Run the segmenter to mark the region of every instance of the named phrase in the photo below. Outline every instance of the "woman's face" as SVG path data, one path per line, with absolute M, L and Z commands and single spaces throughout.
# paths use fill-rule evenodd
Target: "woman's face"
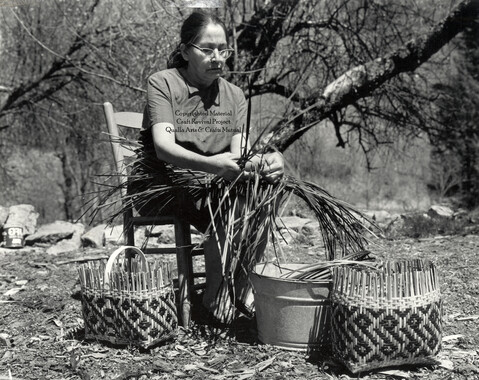
M 183 57 L 188 63 L 187 69 L 188 79 L 196 86 L 210 86 L 214 80 L 220 77 L 223 73 L 226 60 L 219 55 L 219 51 L 227 48 L 226 35 L 221 25 L 209 23 L 204 29 L 198 38 L 193 43 L 200 48 L 206 48 L 215 49 L 213 58 L 209 56 L 196 47 L 189 45 L 182 45 L 182 51 Z

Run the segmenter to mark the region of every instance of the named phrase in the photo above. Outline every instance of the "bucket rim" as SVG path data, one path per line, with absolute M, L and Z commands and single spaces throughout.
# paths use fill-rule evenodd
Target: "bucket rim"
M 298 265 L 300 266 L 294 269 L 299 269 L 303 266 L 308 266 L 311 264 L 305 264 L 285 263 L 281 264 L 274 262 L 268 261 L 270 262 L 266 262 L 258 263 L 254 265 L 252 270 L 251 275 L 283 282 L 301 284 L 318 284 L 316 285 L 325 284 L 329 285 L 332 283 L 332 279 L 328 280 L 308 280 L 300 279 L 302 280 L 288 278 L 284 278 L 275 276 L 258 273 L 256 269 L 259 267 L 265 267 L 268 265 L 272 265 L 278 268 L 289 270 L 286 266 L 290 265 L 294 265 L 294 266 Z

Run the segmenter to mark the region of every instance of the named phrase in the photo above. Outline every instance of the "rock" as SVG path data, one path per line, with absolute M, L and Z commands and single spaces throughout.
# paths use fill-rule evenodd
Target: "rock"
M 362 212 L 364 215 L 380 224 L 384 224 L 392 219 L 392 215 L 387 211 L 383 210 L 370 210 Z
M 76 230 L 75 224 L 69 222 L 61 221 L 55 221 L 55 222 L 43 225 L 34 233 L 30 235 L 24 240 L 27 245 L 32 245 L 36 243 L 47 244 L 52 244 L 56 243 L 61 240 L 66 239 L 70 239 L 73 235 Z
M 63 164 L 57 152 L 47 151 L 43 148 L 38 149 L 17 144 L 10 144 L 15 146 L 9 146 L 9 152 L 2 164 L 2 170 L 0 170 L 0 204 L 11 205 L 22 203 L 33 205 L 36 210 L 41 210 L 41 215 L 38 222 L 42 224 L 48 223 L 58 220 L 67 220 L 65 209 L 65 190 L 68 186 L 65 181 Z M 79 196 L 72 200 L 77 207 L 83 202 Z M 76 162 L 73 175 L 81 176 L 78 170 L 80 164 Z
M 320 232 L 318 223 L 316 222 L 311 221 L 302 226 L 300 232 L 304 235 L 309 236 L 313 235 L 321 233 Z
M 156 242 L 160 244 L 164 243 L 166 244 L 175 242 L 175 233 L 173 225 L 161 225 L 157 226 L 153 226 L 153 228 L 146 228 L 145 232 L 145 236 L 148 238 L 154 237 L 158 238 Z
M 175 243 L 175 233 L 173 225 L 159 225 L 152 228 L 148 227 L 145 230 L 145 237 L 148 238 L 155 237 L 157 238 L 154 244 L 167 245 L 171 245 Z M 197 244 L 201 243 L 203 240 L 203 236 L 195 227 L 191 226 L 191 239 L 192 243 Z M 149 243 L 153 243 L 152 239 Z
M 307 224 L 313 224 L 311 219 L 298 217 L 299 216 L 286 216 L 277 219 L 277 225 L 279 230 L 284 229 L 288 229 L 297 232 L 301 232 L 302 228 Z
M 148 226 L 145 230 L 145 236 L 148 237 L 160 237 L 163 235 L 168 234 L 166 235 L 174 234 L 174 226 L 172 225 L 157 225 L 153 226 Z
M 10 341 L 10 337 L 9 335 L 5 333 L 1 333 L 0 336 L 0 347 L 10 347 L 11 345 Z
M 470 222 L 474 224 L 479 224 L 479 207 L 476 207 L 476 208 L 469 212 L 468 215 Z
M 191 240 L 192 244 L 198 245 L 204 242 L 205 238 L 206 237 L 200 234 L 193 234 L 193 231 L 192 233 Z
M 99 248 L 105 246 L 105 229 L 107 228 L 106 224 L 101 224 L 92 228 L 87 232 L 81 236 L 82 246 L 85 247 L 90 247 Z
M 104 231 L 105 237 L 105 244 L 122 245 L 124 245 L 126 241 L 126 237 L 123 234 L 123 225 L 115 225 L 113 226 L 107 226 Z
M 0 229 L 3 227 L 8 217 L 9 211 L 9 209 L 5 207 L 1 206 L 0 207 Z
M 120 245 L 127 245 L 127 239 L 123 232 L 123 225 L 107 226 L 105 232 L 105 244 Z M 151 239 L 151 237 L 147 231 L 150 229 L 146 226 L 136 226 L 134 236 L 135 246 L 141 247 L 145 241 L 145 240 L 150 239 L 149 244 L 154 243 L 156 239 Z
M 72 224 L 74 230 L 73 234 L 70 239 L 65 239 L 61 240 L 56 244 L 50 247 L 46 251 L 46 253 L 54 255 L 58 254 L 72 251 L 77 250 L 82 246 L 81 236 L 85 233 L 85 226 L 80 223 L 76 224 Z
M 148 247 L 161 247 L 174 245 L 175 241 L 174 225 L 161 225 L 152 227 L 148 226 L 137 226 L 135 229 L 135 246 L 140 247 L 148 240 Z M 123 236 L 123 225 L 117 225 L 115 226 L 108 226 L 105 230 L 105 244 L 122 245 L 126 244 L 126 237 Z M 191 229 L 191 235 L 192 243 L 197 244 L 203 241 L 203 235 L 193 227 Z
M 432 218 L 428 213 L 420 212 L 413 212 L 411 213 L 403 214 L 394 218 L 387 226 L 384 231 L 386 237 L 390 239 L 405 237 L 415 238 L 431 236 L 440 233 L 440 224 L 437 219 Z
M 450 208 L 446 206 L 436 205 L 432 205 L 427 212 L 430 217 L 437 217 L 452 218 L 454 214 L 454 211 Z
M 9 211 L 8 217 L 3 227 L 23 227 L 23 235 L 30 235 L 35 232 L 39 215 L 35 210 L 34 206 L 26 204 L 20 204 L 18 205 L 10 206 Z
M 406 223 L 406 219 L 404 215 L 396 215 L 388 224 L 384 230 L 385 236 L 388 238 L 395 238 L 401 236 L 404 229 L 405 229 Z
M 285 244 L 289 245 L 297 239 L 299 238 L 300 234 L 297 232 L 291 229 L 289 230 L 283 229 L 283 230 L 280 236 L 278 236 L 279 242 Z

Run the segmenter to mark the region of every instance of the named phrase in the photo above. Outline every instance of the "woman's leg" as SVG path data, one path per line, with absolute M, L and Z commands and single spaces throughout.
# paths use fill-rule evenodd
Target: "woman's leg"
M 246 223 L 237 222 L 232 230 L 225 231 L 229 223 L 225 224 L 224 218 L 217 218 L 216 225 L 216 231 L 211 231 L 211 234 L 204 244 L 205 252 L 206 286 L 202 304 L 218 319 L 228 324 L 234 319 L 235 311 L 232 299 L 238 304 L 244 306 L 247 310 L 251 311 L 253 307 L 253 293 L 249 278 L 249 265 L 253 261 L 259 262 L 262 258 L 267 244 L 269 228 L 265 223 L 266 213 L 255 214 L 255 219 L 248 218 Z M 245 220 L 245 210 L 247 215 L 252 210 L 245 209 L 246 200 L 239 196 L 234 204 L 226 211 L 230 220 Z M 233 273 L 227 273 L 227 269 L 233 269 Z M 263 225 L 262 231 L 258 228 Z M 225 244 L 227 240 L 230 244 Z
M 226 323 L 230 323 L 234 318 L 234 310 L 232 306 L 228 289 L 228 282 L 224 280 L 221 256 L 221 252 L 218 246 L 218 241 L 215 236 L 210 236 L 204 243 L 206 280 L 206 286 L 203 298 L 203 305 L 219 320 Z M 220 243 L 224 242 L 224 240 L 220 238 Z

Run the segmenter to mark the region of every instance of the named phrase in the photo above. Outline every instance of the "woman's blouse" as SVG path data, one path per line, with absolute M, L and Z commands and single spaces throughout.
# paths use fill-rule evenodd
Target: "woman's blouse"
M 172 124 L 171 132 L 175 134 L 176 143 L 192 151 L 205 155 L 212 155 L 224 152 L 229 150 L 232 138 L 235 134 L 242 133 L 245 127 L 247 108 L 244 94 L 240 88 L 221 78 L 214 81 L 212 85 L 207 88 L 196 88 L 186 80 L 178 69 L 167 69 L 149 76 L 147 93 L 148 99 L 144 114 L 142 140 L 145 150 L 154 150 L 151 132 L 151 127 L 157 123 L 164 122 Z

